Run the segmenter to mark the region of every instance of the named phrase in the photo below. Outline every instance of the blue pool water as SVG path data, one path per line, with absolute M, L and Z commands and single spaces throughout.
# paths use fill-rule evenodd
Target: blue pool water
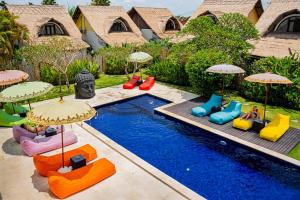
M 97 108 L 98 115 L 87 123 L 149 163 L 206 198 L 211 199 L 282 199 L 286 200 L 291 199 L 300 199 L 300 169 L 283 163 L 242 147 L 229 141 L 224 141 L 210 133 L 200 129 L 175 121 L 154 113 L 154 108 L 167 104 L 168 102 L 148 95 L 144 95 L 139 97 L 125 101 Z

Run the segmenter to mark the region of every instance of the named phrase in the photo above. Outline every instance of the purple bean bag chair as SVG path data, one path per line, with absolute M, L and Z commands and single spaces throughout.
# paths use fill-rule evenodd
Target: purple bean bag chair
M 31 156 L 47 152 L 58 149 L 62 147 L 61 133 L 50 137 L 43 138 L 37 139 L 33 139 L 25 136 L 21 136 L 20 139 L 21 148 L 26 155 Z M 67 146 L 77 142 L 77 138 L 75 134 L 71 131 L 68 131 L 64 133 L 64 146 Z
M 13 126 L 13 136 L 16 142 L 20 143 L 20 138 L 21 136 L 25 136 L 25 137 L 33 139 L 33 138 L 38 135 L 35 133 L 33 133 L 19 126 Z M 57 133 L 61 133 L 61 126 L 50 126 L 56 129 Z M 42 131 L 37 134 L 41 135 L 45 134 L 45 131 Z

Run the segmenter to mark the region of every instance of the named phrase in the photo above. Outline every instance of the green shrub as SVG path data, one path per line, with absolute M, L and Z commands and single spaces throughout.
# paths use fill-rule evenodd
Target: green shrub
M 105 69 L 105 73 L 111 75 L 120 75 L 125 74 L 125 68 L 128 64 L 127 58 L 128 58 L 131 52 L 133 52 L 133 47 L 129 45 L 125 46 L 119 47 L 111 47 L 101 48 L 98 53 L 98 54 L 102 56 L 104 60 L 106 68 Z
M 300 79 L 299 75 L 300 73 L 300 61 L 299 57 L 295 56 L 288 56 L 290 57 L 280 58 L 271 57 L 263 58 L 254 62 L 247 70 L 247 75 L 255 74 L 257 73 L 272 72 L 286 77 L 293 81 L 293 85 L 289 86 L 281 85 L 272 85 L 270 88 L 269 98 L 268 103 L 299 109 L 300 107 Z M 242 84 L 242 89 L 240 93 L 247 98 L 257 101 L 264 102 L 265 96 L 265 85 L 261 84 L 251 83 L 244 81 Z
M 50 83 L 54 85 L 58 85 L 59 83 L 58 77 L 59 73 L 53 68 L 49 65 L 43 65 L 41 68 L 40 72 L 41 80 L 41 81 Z
M 188 77 L 186 71 L 185 73 L 185 69 L 184 65 L 173 63 L 169 60 L 163 60 L 161 61 L 156 63 L 152 66 L 149 68 L 148 73 L 156 77 L 156 79 L 160 81 L 174 84 L 179 85 L 188 85 Z
M 84 69 L 87 69 L 90 73 L 94 75 L 94 76 L 96 80 L 99 76 L 99 67 L 97 63 L 88 61 L 89 60 L 76 60 L 68 67 L 68 71 L 67 72 L 69 79 L 70 83 L 74 83 L 75 81 L 75 76 L 79 73 Z
M 159 40 L 161 41 L 151 41 L 144 44 L 136 48 L 137 51 L 140 51 L 145 52 L 152 56 L 153 58 L 153 63 L 159 62 L 159 61 L 164 59 L 168 56 L 169 50 L 169 49 L 171 46 L 171 45 L 168 41 L 164 40 Z
M 87 60 L 77 60 L 70 64 L 70 65 L 67 72 L 69 80 L 71 84 L 75 82 L 75 76 L 79 73 L 84 69 L 86 69 L 92 74 L 93 74 L 96 79 L 99 77 L 99 71 L 98 73 L 99 68 L 97 63 L 91 62 Z M 41 68 L 40 74 L 41 76 L 41 81 L 47 82 L 52 84 L 55 85 L 59 85 L 59 72 L 57 72 L 54 68 L 49 65 L 43 65 Z M 62 85 L 63 84 L 65 83 L 64 76 L 61 76 Z
M 201 95 L 208 97 L 215 91 L 220 91 L 221 85 L 221 80 L 223 75 L 214 74 L 210 74 L 204 71 L 210 67 L 217 64 L 228 63 L 229 65 L 232 61 L 224 52 L 212 49 L 207 50 L 203 50 L 199 51 L 191 57 L 187 63 L 185 68 L 189 78 L 189 82 L 195 92 Z M 232 76 L 226 76 L 225 81 L 225 86 L 232 82 Z

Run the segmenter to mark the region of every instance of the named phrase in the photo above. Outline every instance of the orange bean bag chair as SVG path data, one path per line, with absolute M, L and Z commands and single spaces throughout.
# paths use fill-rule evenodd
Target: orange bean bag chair
M 136 86 L 138 81 L 140 80 L 140 76 L 133 75 L 133 76 L 130 81 L 127 82 L 123 84 L 123 89 L 132 89 Z
M 153 77 L 147 77 L 147 78 L 144 82 L 144 83 L 139 86 L 139 89 L 142 90 L 150 90 L 153 86 L 155 82 L 155 78 Z
M 61 166 L 62 168 L 62 155 L 60 154 L 55 154 L 57 155 L 49 156 L 37 155 L 33 156 L 33 161 L 36 168 L 36 169 L 41 176 L 47 176 L 48 171 L 57 171 Z M 95 149 L 91 146 L 88 144 L 85 145 L 70 151 L 64 153 L 64 162 L 65 166 L 69 166 L 71 165 L 70 160 L 70 158 L 76 155 L 81 154 L 86 160 L 88 162 L 97 158 L 97 153 Z
M 115 165 L 107 159 L 103 158 L 85 166 L 85 167 L 80 168 L 67 173 L 61 174 L 57 172 L 53 171 L 48 173 L 48 182 L 50 189 L 57 197 L 62 199 L 67 197 L 78 192 L 87 188 L 111 176 L 116 173 Z

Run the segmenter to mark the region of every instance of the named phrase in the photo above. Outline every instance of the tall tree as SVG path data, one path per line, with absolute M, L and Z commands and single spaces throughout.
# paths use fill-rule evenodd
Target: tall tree
M 92 0 L 91 3 L 91 5 L 98 6 L 109 6 L 111 2 L 109 1 L 111 0 Z
M 56 1 L 54 0 L 44 0 L 40 3 L 43 5 L 57 5 Z
M 20 43 L 25 39 L 27 39 L 28 33 L 28 31 L 26 27 L 17 23 L 16 20 L 17 16 L 11 15 L 8 11 L 4 10 L 0 10 L 0 64 L 6 64 L 12 59 L 14 51 L 14 47 L 16 43 Z

